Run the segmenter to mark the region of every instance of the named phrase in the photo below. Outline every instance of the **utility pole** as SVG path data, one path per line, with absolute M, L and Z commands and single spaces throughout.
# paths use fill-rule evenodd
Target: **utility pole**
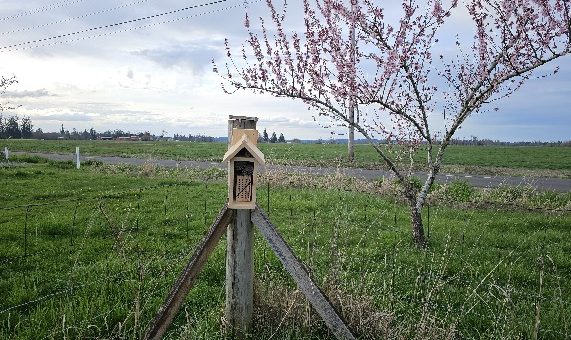
M 354 138 L 355 130 L 354 126 L 355 120 L 355 107 L 356 103 L 355 100 L 354 95 L 356 76 L 353 71 L 353 78 L 351 84 L 351 94 L 349 102 L 349 124 L 348 147 L 348 158 L 349 162 L 353 163 L 355 158 L 354 151 Z M 350 26 L 351 61 L 352 65 L 356 70 L 356 56 L 355 25 L 355 21 L 351 19 Z M 354 16 L 355 10 L 355 5 L 357 0 L 351 0 L 351 11 Z

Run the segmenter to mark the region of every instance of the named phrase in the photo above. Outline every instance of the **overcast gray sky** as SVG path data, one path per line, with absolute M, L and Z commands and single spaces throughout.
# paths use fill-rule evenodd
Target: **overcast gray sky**
M 226 132 L 226 120 L 229 114 L 257 116 L 261 128 L 284 133 L 287 138 L 330 138 L 332 132 L 315 123 L 303 104 L 290 100 L 241 92 L 233 95 L 224 94 L 220 86 L 220 78 L 212 72 L 211 59 L 224 63 L 224 38 L 238 48 L 245 39 L 243 24 L 245 9 L 243 0 L 228 0 L 223 2 L 190 9 L 152 19 L 70 35 L 62 38 L 0 49 L 0 75 L 17 77 L 19 83 L 9 89 L 8 98 L 2 98 L 20 106 L 15 112 L 21 116 L 31 116 L 35 126 L 47 131 L 57 131 L 62 123 L 66 128 L 107 130 L 118 128 L 135 132 L 150 131 L 154 133 L 204 134 L 223 137 Z M 207 3 L 209 0 L 200 1 L 116 0 L 23 1 L 3 0 L 0 9 L 0 47 L 8 46 L 97 27 Z M 562 68 L 556 76 L 531 81 L 512 97 L 499 103 L 499 111 L 491 111 L 472 117 L 459 133 L 458 137 L 477 137 L 505 140 L 571 140 L 571 84 L 571 59 L 566 58 L 557 62 Z M 264 1 L 250 2 L 249 9 L 255 17 L 266 13 Z M 291 28 L 300 28 L 298 19 L 303 17 L 294 3 L 290 10 L 292 15 Z M 345 138 L 343 128 L 333 133 L 336 138 Z M 545 71 L 553 70 L 554 64 L 548 66 Z M 459 29 L 457 23 L 449 29 Z

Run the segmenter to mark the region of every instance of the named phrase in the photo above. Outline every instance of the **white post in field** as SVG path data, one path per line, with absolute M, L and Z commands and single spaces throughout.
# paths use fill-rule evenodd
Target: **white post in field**
M 4 150 L 4 155 L 6 160 L 9 160 L 9 151 L 7 147 L 5 147 Z
M 80 154 L 79 147 L 76 147 L 76 168 L 79 169 L 80 169 Z

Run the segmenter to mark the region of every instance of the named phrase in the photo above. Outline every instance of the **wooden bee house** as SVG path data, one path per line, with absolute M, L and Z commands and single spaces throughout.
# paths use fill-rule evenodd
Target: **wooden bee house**
M 228 207 L 234 209 L 254 209 L 256 204 L 256 192 L 257 180 L 256 175 L 261 167 L 265 167 L 265 161 L 264 156 L 256 146 L 258 132 L 253 129 L 233 129 L 232 134 L 232 139 L 230 147 L 224 156 L 223 162 L 228 162 Z

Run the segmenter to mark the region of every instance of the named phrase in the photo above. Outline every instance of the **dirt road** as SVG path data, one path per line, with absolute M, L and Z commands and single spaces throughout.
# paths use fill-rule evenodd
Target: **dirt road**
M 571 192 L 571 179 L 551 178 L 532 178 L 501 176 L 488 176 L 464 174 L 444 174 L 437 175 L 436 180 L 437 183 L 448 183 L 455 180 L 464 180 L 476 187 L 496 187 L 502 185 L 516 186 L 529 185 L 539 190 L 551 190 L 561 192 Z M 287 172 L 320 175 L 328 175 L 339 173 L 349 176 L 364 178 L 368 180 L 373 180 L 382 177 L 390 178 L 394 177 L 389 171 L 373 170 L 354 168 L 331 168 L 296 166 L 268 165 L 267 169 Z M 111 157 L 107 156 L 83 156 L 82 160 L 95 160 L 111 164 L 128 164 L 139 165 L 147 163 L 152 163 L 167 167 L 173 168 L 178 167 L 183 168 L 187 167 L 205 169 L 216 167 L 217 168 L 225 169 L 226 165 L 218 162 L 196 161 L 181 161 L 160 159 Z M 13 154 L 28 154 L 43 157 L 54 160 L 74 160 L 74 154 L 31 153 L 15 152 Z M 423 173 L 415 173 L 415 175 L 422 179 L 427 174 Z

